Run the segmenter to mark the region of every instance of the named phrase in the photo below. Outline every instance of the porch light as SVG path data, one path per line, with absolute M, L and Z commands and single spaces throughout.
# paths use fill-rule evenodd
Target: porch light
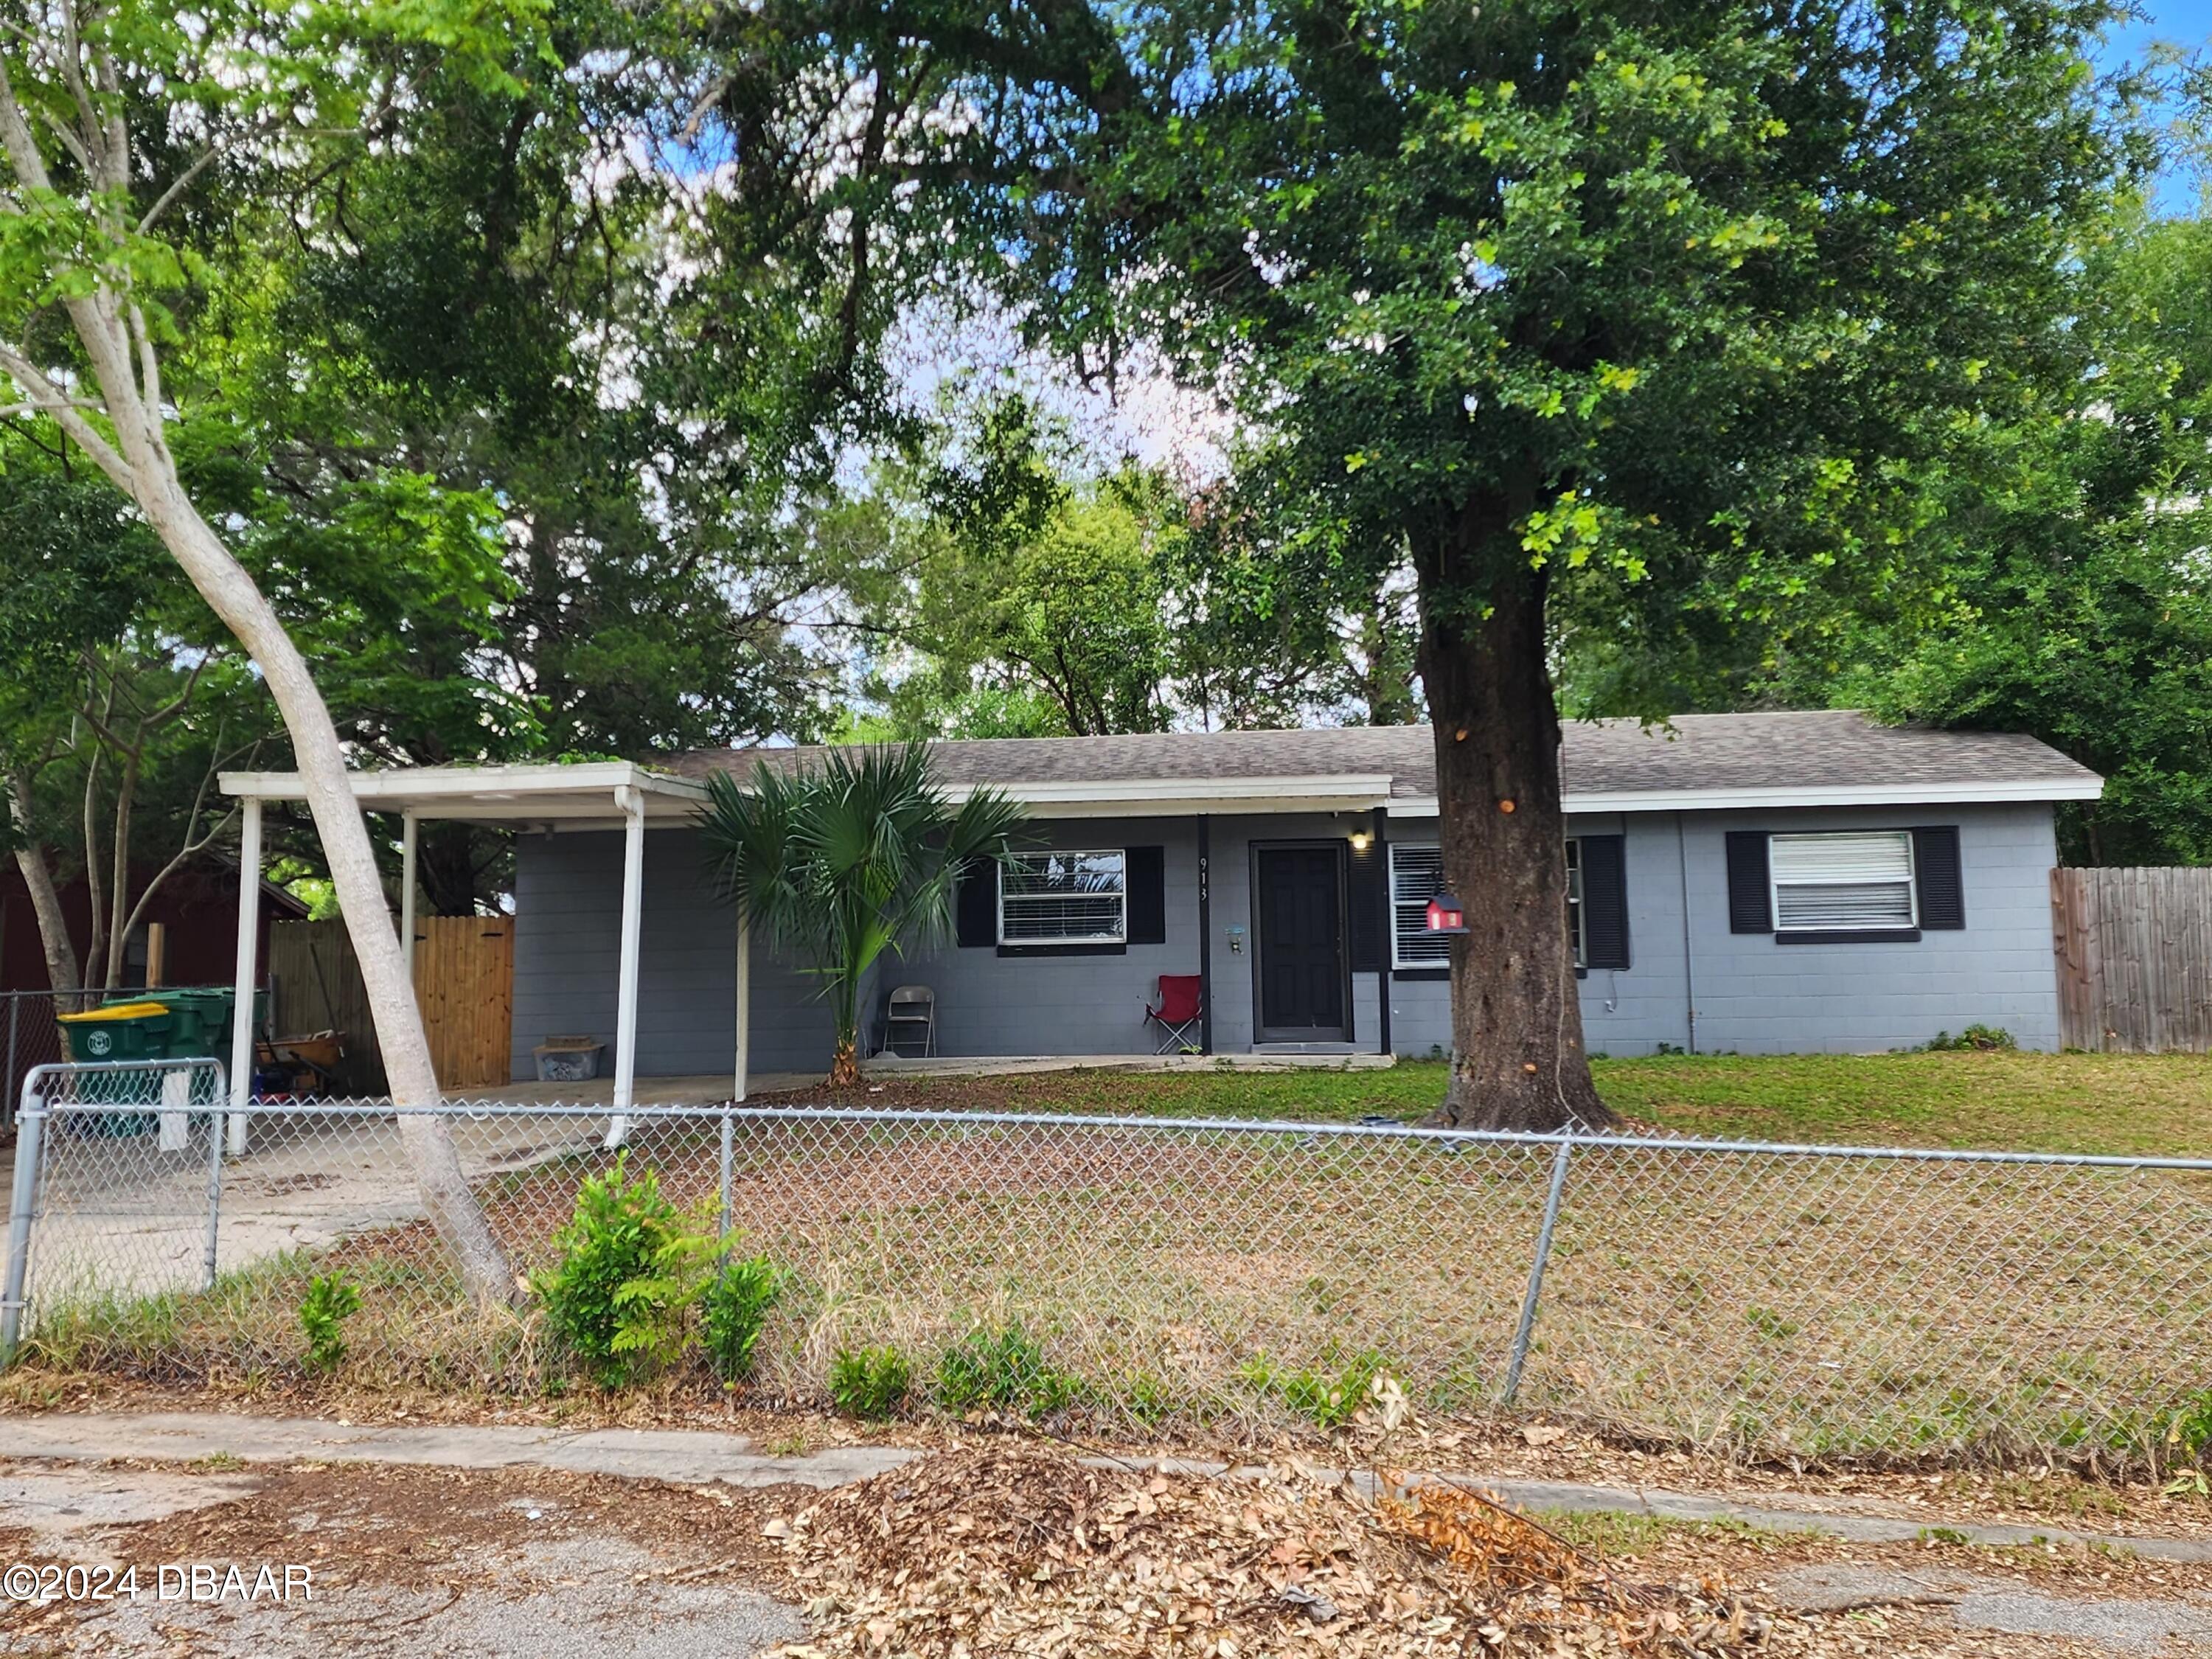
M 1365 852 L 1373 841 L 1372 832 L 1365 830 L 1358 830 L 1352 833 L 1349 837 L 1349 842 L 1352 849 L 1357 852 Z
M 1426 931 L 1431 933 L 1450 935 L 1468 934 L 1463 907 L 1456 898 L 1448 894 L 1440 893 L 1430 898 L 1426 908 Z

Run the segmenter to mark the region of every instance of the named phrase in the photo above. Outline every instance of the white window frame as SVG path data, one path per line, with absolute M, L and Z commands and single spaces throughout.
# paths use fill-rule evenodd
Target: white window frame
M 1074 945 L 1127 944 L 1128 927 L 1128 872 L 1127 848 L 1089 848 L 1033 850 L 1014 854 L 1016 863 L 1024 860 L 1112 858 L 1121 860 L 1121 884 L 1116 897 L 1120 905 L 1121 927 L 1118 932 L 1079 935 L 1061 934 L 1008 938 L 1006 932 L 1006 871 L 1000 867 L 995 882 L 997 902 L 996 927 L 998 945 L 1009 949 L 1042 948 L 1048 949 Z M 1012 902 L 1018 906 L 1028 900 L 1057 899 L 1066 896 L 1017 895 Z M 1099 898 L 1103 893 L 1082 896 Z
M 1398 896 L 1398 861 L 1401 852 L 1434 854 L 1438 860 L 1437 891 L 1442 891 L 1439 847 L 1432 843 L 1400 843 L 1393 841 L 1388 844 L 1389 866 L 1385 873 L 1389 890 L 1391 921 L 1391 957 L 1393 971 L 1413 971 L 1446 969 L 1449 965 L 1447 939 L 1445 955 L 1408 959 L 1401 953 L 1401 941 L 1410 936 L 1425 936 L 1425 927 L 1410 931 L 1401 928 L 1401 904 L 1419 903 L 1425 908 L 1426 899 L 1401 901 Z
M 1836 933 L 1891 933 L 1919 929 L 1917 847 L 1911 830 L 1883 829 L 1829 831 L 1771 832 L 1767 840 L 1770 915 L 1777 934 L 1814 934 Z M 1781 894 L 1784 886 L 1887 886 L 1894 884 L 1894 878 L 1871 878 L 1828 876 L 1819 879 L 1798 877 L 1785 881 L 1776 875 L 1775 844 L 1780 842 L 1802 842 L 1860 839 L 1875 836 L 1900 839 L 1905 849 L 1905 878 L 1907 917 L 1902 921 L 1892 918 L 1850 922 L 1784 925 Z
M 1435 843 L 1389 843 L 1389 865 L 1386 873 L 1390 899 L 1391 957 L 1393 971 L 1414 971 L 1447 968 L 1449 955 L 1407 959 L 1401 951 L 1401 943 L 1409 933 L 1401 925 L 1401 907 L 1426 901 L 1401 900 L 1398 896 L 1397 859 L 1401 850 L 1441 854 Z M 1568 884 L 1567 919 L 1571 938 L 1574 967 L 1583 969 L 1586 959 L 1586 922 L 1582 886 L 1580 837 L 1565 837 Z M 1425 928 L 1409 930 L 1415 934 L 1425 933 Z M 1443 890 L 1439 866 L 1437 891 Z
M 1586 969 L 1586 917 L 1580 836 L 1565 838 L 1567 889 L 1567 923 L 1571 943 L 1572 967 L 1580 971 Z

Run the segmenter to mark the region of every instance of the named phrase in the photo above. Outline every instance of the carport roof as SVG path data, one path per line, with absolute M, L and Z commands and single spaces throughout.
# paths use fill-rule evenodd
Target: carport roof
M 623 762 L 597 762 L 570 764 L 415 768 L 351 773 L 355 795 L 363 810 L 442 819 L 576 827 L 615 827 L 623 821 L 614 794 L 618 787 L 638 789 L 647 820 L 687 820 L 706 796 L 703 783 Z M 298 774 L 225 772 L 218 781 L 225 794 L 271 800 L 304 800 L 307 793 Z

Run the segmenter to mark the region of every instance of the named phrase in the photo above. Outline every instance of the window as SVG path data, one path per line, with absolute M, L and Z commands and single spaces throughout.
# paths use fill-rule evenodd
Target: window
M 1442 968 L 1449 963 L 1449 937 L 1426 931 L 1426 904 L 1443 887 L 1439 848 L 1393 843 L 1389 846 L 1393 927 L 1393 967 L 1398 969 Z M 1568 885 L 1567 919 L 1576 967 L 1586 963 L 1586 939 L 1580 841 L 1571 838 L 1565 842 Z
M 1440 848 L 1433 846 L 1403 845 L 1394 842 L 1389 846 L 1390 868 L 1393 928 L 1393 967 L 1398 969 L 1441 968 L 1449 965 L 1449 937 L 1426 932 L 1426 908 L 1429 899 L 1442 890 Z
M 1913 838 L 1909 830 L 1870 832 L 1771 836 L 1769 855 L 1775 929 L 1782 933 L 1911 929 L 1917 925 L 1914 877 Z
M 1002 945 L 1121 944 L 1127 933 L 1127 859 L 1123 850 L 1116 849 L 1023 854 L 1001 870 L 999 885 L 999 941 Z

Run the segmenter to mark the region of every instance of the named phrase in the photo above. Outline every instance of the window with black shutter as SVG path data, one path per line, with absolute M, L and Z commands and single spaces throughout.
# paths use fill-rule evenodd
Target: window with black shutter
M 992 947 L 997 945 L 998 866 L 991 860 L 978 860 L 970 864 L 956 886 L 956 941 L 959 948 Z
M 1166 917 L 1164 881 L 1164 848 L 1158 845 L 1127 848 L 1125 854 L 1127 881 L 1127 940 L 1130 945 L 1161 945 L 1166 943 Z
M 1627 969 L 1630 965 L 1624 836 L 1615 835 L 1569 838 L 1565 846 L 1568 891 L 1565 919 L 1577 968 Z M 1449 937 L 1426 931 L 1426 905 L 1443 888 L 1439 848 L 1394 842 L 1389 847 L 1388 868 L 1391 890 L 1391 961 L 1399 976 L 1446 974 L 1449 959 Z M 1358 917 L 1380 906 L 1369 898 L 1354 909 L 1354 948 L 1358 949 Z M 1355 897 L 1359 866 L 1354 859 Z
M 1762 831 L 1729 831 L 1725 837 L 1727 878 L 1730 931 L 1738 933 L 1772 933 L 1774 924 L 1768 873 L 1768 835 Z
M 1919 923 L 1923 930 L 1960 930 L 1966 927 L 1960 836 L 1958 826 L 1921 827 L 1911 831 Z
M 1626 970 L 1631 966 L 1627 896 L 1626 888 L 1625 836 L 1583 836 L 1570 842 L 1571 869 L 1576 875 L 1579 908 L 1577 965 L 1586 969 Z

